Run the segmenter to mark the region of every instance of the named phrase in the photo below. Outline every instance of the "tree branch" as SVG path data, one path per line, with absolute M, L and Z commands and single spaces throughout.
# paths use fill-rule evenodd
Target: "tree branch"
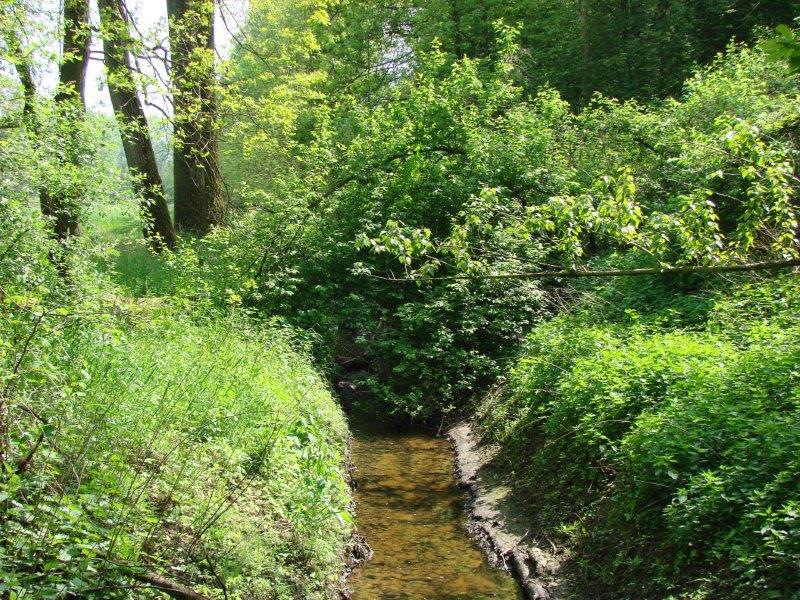
M 197 592 L 190 588 L 166 578 L 154 572 L 141 573 L 133 574 L 133 578 L 141 582 L 151 586 L 178 600 L 210 600 L 208 597 Z
M 382 280 L 403 283 L 431 281 L 465 280 L 539 279 L 548 277 L 561 278 L 599 278 L 620 277 L 659 276 L 675 274 L 708 274 L 782 269 L 787 268 L 800 267 L 800 258 L 781 261 L 769 261 L 728 265 L 665 267 L 612 270 L 582 270 L 576 269 L 550 270 L 534 272 L 487 275 L 459 275 L 440 277 L 412 278 L 401 278 L 372 276 Z

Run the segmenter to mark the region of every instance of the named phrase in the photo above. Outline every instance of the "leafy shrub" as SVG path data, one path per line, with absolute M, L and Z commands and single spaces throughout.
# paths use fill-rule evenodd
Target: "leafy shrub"
M 787 332 L 764 329 L 757 344 L 724 363 L 725 369 L 712 381 L 701 382 L 694 393 L 670 389 L 671 400 L 661 410 L 644 413 L 622 444 L 620 463 L 622 467 L 612 502 L 625 508 L 626 522 L 640 530 L 639 548 L 646 546 L 645 536 L 651 535 L 661 543 L 662 564 L 655 563 L 656 574 L 665 580 L 716 571 L 717 577 L 698 586 L 712 594 L 746 593 L 747 597 L 790 598 L 800 587 L 797 564 L 800 553 L 800 520 L 797 513 L 800 436 L 800 379 L 797 328 Z M 630 547 L 621 554 L 630 557 Z M 618 525 L 606 522 L 605 527 Z
M 386 370 L 370 382 L 391 410 L 422 418 L 443 415 L 463 408 L 482 391 L 489 388 L 512 358 L 523 335 L 541 316 L 541 296 L 537 286 L 523 283 L 515 286 L 460 281 L 433 287 L 420 293 L 415 300 L 399 305 L 385 324 L 386 330 L 377 341 L 366 344 L 366 359 Z
M 481 407 L 481 420 L 485 434 L 508 447 L 512 452 L 530 456 L 537 445 L 535 430 L 546 416 L 555 399 L 559 383 L 575 362 L 584 356 L 599 352 L 603 348 L 616 345 L 618 341 L 612 328 L 594 325 L 577 317 L 559 316 L 538 326 L 526 338 L 520 358 L 509 371 L 508 380 L 501 394 L 492 395 L 489 403 Z
M 800 465 L 797 460 L 800 381 L 797 338 L 800 333 L 791 314 L 796 291 L 791 278 L 754 283 L 721 300 L 708 316 L 715 332 L 670 330 L 634 322 L 589 327 L 592 310 L 560 317 L 533 331 L 505 387 L 487 399 L 479 414 L 488 436 L 502 444 L 502 456 L 519 490 L 535 509 L 537 530 L 571 543 L 591 597 L 650 598 L 676 593 L 678 597 L 791 597 L 798 588 L 797 502 Z M 755 319 L 742 331 L 741 324 L 765 309 L 775 323 Z

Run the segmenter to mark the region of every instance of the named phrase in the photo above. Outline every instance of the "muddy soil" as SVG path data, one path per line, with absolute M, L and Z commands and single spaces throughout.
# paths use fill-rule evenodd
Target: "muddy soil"
M 492 464 L 498 450 L 496 446 L 482 443 L 471 424 L 463 422 L 450 429 L 447 433 L 455 448 L 457 473 L 460 483 L 470 491 L 469 511 L 470 517 L 469 527 L 473 536 L 482 542 L 488 551 L 509 565 L 522 586 L 527 600 L 563 600 L 569 597 L 563 551 L 544 539 L 540 539 L 527 527 L 531 520 L 524 507 L 514 500 L 511 489 L 500 470 Z

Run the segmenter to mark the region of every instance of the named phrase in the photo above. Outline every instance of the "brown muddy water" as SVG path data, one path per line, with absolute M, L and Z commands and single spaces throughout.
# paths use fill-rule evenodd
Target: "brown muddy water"
M 508 574 L 490 566 L 484 552 L 469 538 L 466 527 L 465 494 L 457 485 L 454 474 L 454 457 L 449 441 L 426 434 L 378 431 L 354 423 L 353 461 L 357 469 L 356 511 L 359 529 L 374 550 L 374 557 L 354 573 L 349 583 L 355 600 L 514 600 L 523 598 L 517 584 Z

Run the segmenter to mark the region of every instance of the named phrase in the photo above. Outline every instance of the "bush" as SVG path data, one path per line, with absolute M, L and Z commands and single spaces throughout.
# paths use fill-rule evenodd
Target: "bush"
M 536 530 L 570 544 L 589 587 L 583 592 L 597 598 L 703 597 L 792 598 L 799 586 L 798 571 L 800 523 L 797 512 L 800 436 L 800 380 L 797 326 L 790 314 L 797 290 L 782 277 L 770 282 L 757 282 L 721 299 L 709 313 L 711 331 L 670 331 L 636 322 L 588 327 L 593 311 L 559 317 L 533 332 L 504 389 L 487 398 L 479 418 L 488 436 L 502 444 L 501 456 L 518 488 L 535 510 Z M 768 309 L 776 324 L 753 320 L 744 333 L 739 327 L 746 318 Z
M 361 341 L 366 349 L 366 357 L 376 368 L 378 375 L 371 380 L 371 385 L 389 410 L 424 419 L 462 411 L 500 376 L 516 351 L 517 345 L 529 328 L 540 318 L 543 311 L 538 286 L 524 283 L 513 286 L 460 281 L 431 287 L 418 294 L 415 300 L 400 304 L 386 320 L 385 329 L 375 341 L 362 336 Z
M 723 363 L 725 369 L 712 381 L 700 382 L 694 394 L 672 389 L 670 402 L 658 411 L 644 413 L 623 442 L 619 462 L 622 467 L 612 502 L 626 508 L 626 526 L 638 528 L 640 549 L 648 545 L 644 537 L 649 535 L 659 541 L 663 564 L 655 563 L 655 573 L 667 581 L 715 571 L 716 577 L 697 586 L 708 594 L 742 594 L 746 597 L 789 598 L 800 589 L 797 562 L 800 557 L 800 519 L 797 512 L 800 493 L 800 382 L 798 342 L 800 330 L 783 331 L 762 330 L 760 342 Z M 621 555 L 631 557 L 630 547 Z M 605 522 L 605 528 L 618 524 Z

